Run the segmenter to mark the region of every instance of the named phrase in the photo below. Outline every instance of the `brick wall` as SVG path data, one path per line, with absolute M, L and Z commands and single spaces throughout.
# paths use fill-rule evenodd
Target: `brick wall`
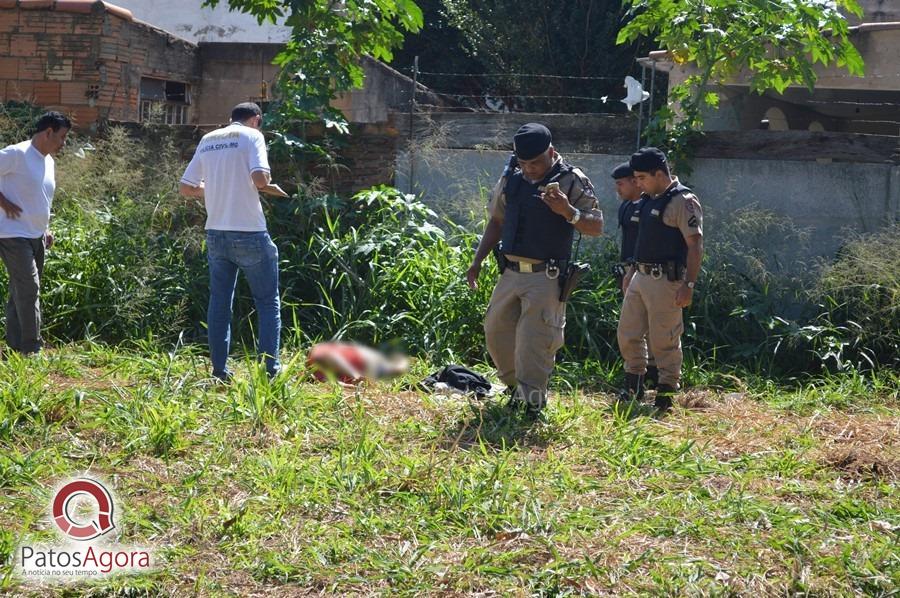
M 272 175 L 276 182 L 290 189 L 292 179 L 298 176 L 303 178 L 314 177 L 320 178 L 328 191 L 347 197 L 363 189 L 378 185 L 394 185 L 394 174 L 399 144 L 398 130 L 387 124 L 371 125 L 351 125 L 352 135 L 344 139 L 342 146 L 336 153 L 337 169 L 331 169 L 321 164 L 307 164 L 303 170 L 298 172 L 297 167 L 272 161 Z M 162 137 L 171 140 L 180 151 L 182 157 L 186 162 L 192 157 L 201 137 L 216 127 L 208 125 L 190 127 L 157 125 L 147 127 L 129 122 L 113 122 L 112 125 L 125 127 L 131 135 L 153 142 L 158 142 Z M 315 131 L 307 137 L 309 141 L 316 141 Z
M 81 6 L 89 12 L 66 12 L 59 10 L 11 7 L 0 2 L 0 96 L 4 100 L 30 101 L 44 107 L 62 110 L 74 118 L 79 128 L 90 128 L 99 119 L 138 120 L 140 79 L 144 76 L 194 83 L 200 80 L 196 46 L 147 25 L 124 18 L 120 12 L 111 12 L 101 3 L 86 2 Z
M 312 165 L 308 173 L 326 180 L 332 191 L 343 197 L 348 197 L 363 189 L 381 184 L 390 185 L 394 184 L 394 174 L 398 148 L 398 131 L 390 125 L 384 123 L 380 124 L 351 125 L 351 136 L 344 139 L 337 153 L 338 169 L 331 169 L 323 165 Z

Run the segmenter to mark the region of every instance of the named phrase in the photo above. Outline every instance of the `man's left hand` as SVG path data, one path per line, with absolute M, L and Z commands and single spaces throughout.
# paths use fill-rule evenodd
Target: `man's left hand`
M 567 196 L 557 187 L 552 187 L 544 192 L 541 197 L 545 204 L 555 213 L 568 220 L 573 216 L 574 209 L 569 202 Z
M 53 245 L 55 240 L 54 236 L 52 232 L 48 230 L 45 232 L 44 239 L 44 244 L 46 249 L 50 249 Z
M 689 306 L 692 301 L 693 290 L 688 287 L 684 282 L 677 290 L 675 298 L 675 303 L 676 307 L 683 308 Z

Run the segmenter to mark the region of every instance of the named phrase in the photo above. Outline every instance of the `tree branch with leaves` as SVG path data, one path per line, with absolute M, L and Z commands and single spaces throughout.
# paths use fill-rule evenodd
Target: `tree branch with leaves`
M 288 133 L 304 123 L 321 122 L 327 131 L 345 134 L 349 132 L 349 124 L 341 111 L 330 104 L 338 95 L 363 86 L 365 74 L 360 60 L 365 56 L 390 62 L 393 50 L 402 45 L 404 32 L 417 32 L 422 26 L 422 12 L 413 0 L 204 0 L 204 6 L 216 7 L 222 1 L 231 9 L 250 14 L 260 23 L 282 23 L 291 28 L 291 38 L 273 62 L 280 67 L 277 109 L 268 116 L 270 126 L 279 133 L 278 139 L 292 149 L 321 155 L 326 152 L 321 146 L 310 144 Z
M 618 34 L 617 43 L 629 43 L 642 36 L 653 36 L 669 54 L 675 65 L 687 65 L 695 71 L 681 84 L 669 89 L 670 104 L 657 113 L 650 135 L 684 159 L 691 139 L 702 131 L 704 109 L 718 107 L 719 97 L 716 87 L 738 79 L 745 80 L 752 91 L 761 94 L 772 89 L 782 94 L 789 86 L 802 85 L 813 90 L 817 81 L 816 65 L 845 68 L 849 74 L 861 76 L 865 73 L 862 57 L 850 40 L 851 30 L 845 14 L 863 16 L 856 0 L 623 0 L 630 8 L 631 20 Z

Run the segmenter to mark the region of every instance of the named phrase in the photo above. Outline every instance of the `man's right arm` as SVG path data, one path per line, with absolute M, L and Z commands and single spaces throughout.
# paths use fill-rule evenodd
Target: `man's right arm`
M 466 274 L 468 286 L 473 289 L 477 288 L 477 279 L 480 273 L 482 263 L 487 256 L 501 240 L 502 232 L 502 221 L 492 216 L 487 224 L 483 235 L 480 241 L 471 265 Z
M 253 182 L 257 189 L 262 190 L 271 183 L 271 176 L 269 172 L 264 170 L 255 170 L 249 174 Z
M 505 213 L 505 197 L 503 191 L 507 180 L 502 176 L 492 190 L 488 209 L 489 219 L 482 237 L 476 250 L 472 263 L 466 273 L 466 277 L 469 287 L 473 289 L 477 288 L 477 279 L 480 273 L 482 263 L 487 256 L 500 242 L 502 235 L 503 222 Z
M 271 182 L 271 174 L 267 171 L 258 170 L 251 173 L 251 179 L 255 187 L 263 194 L 279 197 L 289 197 L 289 195 L 278 185 Z
M 276 184 L 272 183 L 269 163 L 264 135 L 260 132 L 255 132 L 252 136 L 252 143 L 248 146 L 247 163 L 249 168 L 251 180 L 255 187 L 263 194 L 280 197 L 289 197 L 289 195 Z

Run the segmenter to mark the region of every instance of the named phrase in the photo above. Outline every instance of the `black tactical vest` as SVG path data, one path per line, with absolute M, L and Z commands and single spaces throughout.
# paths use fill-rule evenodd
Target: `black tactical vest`
M 561 216 L 555 213 L 542 201 L 540 188 L 550 182 L 557 181 L 565 174 L 573 171 L 574 167 L 559 159 L 541 181 L 534 184 L 524 179 L 521 170 L 516 170 L 508 176 L 505 189 L 506 205 L 501 241 L 501 253 L 545 261 L 550 259 L 566 260 L 570 258 L 575 228 Z M 572 188 L 562 190 L 571 198 Z
M 621 261 L 626 262 L 633 261 L 635 252 L 635 247 L 637 240 L 640 217 L 640 207 L 643 201 L 643 198 L 637 201 L 623 200 L 618 210 L 618 225 L 621 229 L 622 240 L 621 241 Z
M 687 245 L 679 228 L 666 225 L 663 221 L 663 214 L 670 201 L 679 194 L 692 192 L 686 186 L 676 183 L 664 193 L 655 199 L 645 195 L 641 201 L 640 212 L 640 221 L 635 253 L 636 261 L 640 263 L 647 263 L 664 264 L 673 260 L 682 266 L 686 266 L 687 258 Z

